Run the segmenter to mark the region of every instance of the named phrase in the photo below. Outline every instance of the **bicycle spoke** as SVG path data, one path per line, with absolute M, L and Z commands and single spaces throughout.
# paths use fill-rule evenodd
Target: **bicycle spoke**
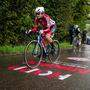
M 33 41 L 31 42 L 26 46 L 25 53 L 25 61 L 28 67 L 33 68 L 37 67 L 40 63 L 41 62 L 42 50 L 40 44 L 37 43 L 37 41 Z
M 57 61 L 58 57 L 59 59 L 60 49 L 59 44 L 57 40 L 54 40 L 54 45 L 53 50 L 51 47 L 51 50 L 49 54 L 49 59 L 52 63 L 56 61 Z

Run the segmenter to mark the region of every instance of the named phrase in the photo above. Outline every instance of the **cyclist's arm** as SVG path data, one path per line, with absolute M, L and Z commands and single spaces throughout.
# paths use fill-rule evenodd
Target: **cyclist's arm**
M 33 28 L 32 27 L 32 32 L 37 32 L 38 28 L 37 24 L 36 26 L 35 24 Z

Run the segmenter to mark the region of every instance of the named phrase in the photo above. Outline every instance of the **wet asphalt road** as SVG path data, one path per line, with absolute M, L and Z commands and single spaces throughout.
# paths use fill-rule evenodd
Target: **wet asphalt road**
M 32 70 L 26 67 L 26 65 L 22 63 L 24 58 L 23 55 L 11 56 L 0 56 L 0 90 L 90 90 L 90 45 L 84 45 L 82 49 L 79 53 L 75 54 L 72 49 L 64 50 L 62 50 L 60 59 L 59 60 L 56 64 L 42 63 L 41 62 L 40 66 L 35 69 L 32 69 Z

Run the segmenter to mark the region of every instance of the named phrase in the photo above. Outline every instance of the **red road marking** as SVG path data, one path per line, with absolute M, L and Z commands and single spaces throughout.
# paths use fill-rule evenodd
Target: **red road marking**
M 37 75 L 41 73 L 43 71 L 40 70 L 38 70 L 34 72 L 34 75 Z
M 21 72 L 19 73 L 25 73 L 26 70 L 27 72 L 28 68 L 24 68 L 17 71 Z
M 66 66 L 57 64 L 51 64 L 45 63 L 41 63 L 40 66 L 50 68 L 55 68 L 61 70 L 69 71 L 74 72 L 81 74 L 90 74 L 90 69 L 85 69 L 77 67 L 70 66 Z
M 73 72 L 81 74 L 90 74 L 90 69 L 87 69 L 73 66 L 68 66 L 56 64 L 52 64 L 46 63 L 41 62 L 40 66 L 43 67 L 47 68 L 45 69 L 50 69 L 50 68 L 54 69 L 54 68 L 59 70 L 70 71 L 68 72 Z M 20 68 L 20 66 L 18 67 L 18 65 L 14 66 L 12 65 L 8 67 L 8 70 L 14 70 L 15 68 Z M 18 70 L 19 72 L 23 73 L 29 69 L 26 67 L 24 68 L 22 68 Z
M 8 70 L 14 70 L 16 68 L 20 66 L 18 65 L 9 65 L 8 68 Z

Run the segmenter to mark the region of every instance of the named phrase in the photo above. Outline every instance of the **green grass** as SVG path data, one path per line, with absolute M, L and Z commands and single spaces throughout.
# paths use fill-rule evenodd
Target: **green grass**
M 25 46 L 20 46 L 22 45 L 18 46 L 14 46 L 13 48 L 10 44 L 10 46 L 1 46 L 0 48 L 0 52 L 5 53 L 13 53 L 18 52 L 16 53 L 24 52 Z
M 68 48 L 71 48 L 73 46 L 69 44 L 71 43 L 67 42 L 62 42 L 64 43 L 60 43 L 60 48 L 66 48 L 64 49 Z
M 1 46 L 0 49 L 0 53 L 23 53 L 25 48 L 26 47 L 22 45 L 18 46 L 14 46 L 13 48 L 10 44 L 10 46 Z M 60 48 L 71 48 L 72 46 L 67 42 L 62 42 L 64 43 L 60 43 Z

